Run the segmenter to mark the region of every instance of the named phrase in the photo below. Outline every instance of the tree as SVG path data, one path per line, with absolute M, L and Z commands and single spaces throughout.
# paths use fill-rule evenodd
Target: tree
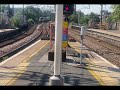
M 51 20 L 55 20 L 55 13 L 53 13 L 49 10 L 45 10 L 43 11 L 42 12 L 42 17 L 49 17 Z
M 112 15 L 112 20 L 115 21 L 120 21 L 120 4 L 115 4 L 117 5 L 112 5 L 112 10 L 113 8 Z
M 82 25 L 88 25 L 88 21 L 91 20 L 95 21 L 96 22 L 100 22 L 100 19 L 98 15 L 92 12 L 90 14 L 86 15 L 82 12 L 80 11 L 81 12 L 76 12 L 76 15 L 75 12 L 71 15 L 68 17 L 71 22 L 78 23 L 78 18 L 80 23 Z M 80 17 L 78 17 L 78 16 L 79 16 Z
M 96 22 L 100 22 L 100 19 L 98 15 L 92 12 L 89 14 L 89 20 L 92 20 Z
M 113 22 L 113 18 L 111 13 L 107 18 L 107 22 Z
M 2 12 L 4 12 L 5 9 L 7 5 L 1 4 L 0 3 L 0 8 L 1 8 L 2 6 L 2 10 L 2 11 L 1 10 L 1 9 L 0 10 L 0 12 Z
M 77 15 L 74 11 L 73 14 L 69 16 L 68 17 L 69 21 L 74 23 L 78 23 L 78 20 Z
M 14 15 L 11 19 L 11 23 L 12 27 L 19 27 L 19 26 L 21 22 L 20 17 L 19 19 L 19 14 Z
M 89 17 L 88 15 L 84 15 L 81 19 L 80 21 L 82 25 L 88 25 Z
M 24 15 L 25 15 L 27 20 L 31 19 L 35 22 L 38 22 L 39 21 L 39 17 L 42 16 L 42 12 L 39 8 L 35 8 L 31 6 L 27 6 L 24 11 Z
M 84 13 L 80 11 L 80 12 L 73 12 L 73 14 L 68 17 L 71 22 L 78 23 L 78 19 L 79 19 L 80 23 L 83 23 L 81 22 L 82 20 L 81 20 L 83 17 L 84 16 Z M 78 14 L 80 14 L 78 15 Z M 79 17 L 78 17 L 79 16 Z

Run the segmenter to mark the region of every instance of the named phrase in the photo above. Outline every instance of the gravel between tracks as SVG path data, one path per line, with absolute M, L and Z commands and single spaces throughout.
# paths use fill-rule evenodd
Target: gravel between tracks
M 112 45 L 100 40 L 93 38 L 89 36 L 85 36 L 83 44 L 90 49 L 90 50 L 95 52 L 103 57 L 112 63 L 120 68 L 120 48 L 116 47 L 117 46 Z M 80 38 L 79 33 L 74 31 L 74 29 L 70 29 L 72 30 L 69 30 L 69 35 L 73 37 L 78 41 L 80 42 Z
M 41 26 L 39 26 L 39 29 L 36 29 L 36 25 L 35 28 L 31 28 L 32 30 L 31 31 L 34 29 L 34 32 L 28 36 L 24 38 L 9 45 L 3 46 L 5 47 L 0 48 L 0 56 L 1 56 L 13 50 L 14 50 L 19 47 L 28 42 L 32 39 L 37 37 L 42 33 L 40 32 L 45 31 L 43 30 L 46 24 L 44 25 L 41 24 Z

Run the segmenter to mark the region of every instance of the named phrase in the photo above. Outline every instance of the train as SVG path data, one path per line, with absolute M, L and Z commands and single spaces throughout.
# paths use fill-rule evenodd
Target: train
M 39 20 L 40 22 L 49 21 L 51 20 L 50 17 L 40 17 Z

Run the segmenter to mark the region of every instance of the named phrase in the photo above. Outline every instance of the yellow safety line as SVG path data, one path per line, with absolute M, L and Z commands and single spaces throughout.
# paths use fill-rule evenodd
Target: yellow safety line
M 23 71 L 19 74 L 18 74 L 13 78 L 11 78 L 13 79 L 6 84 L 7 85 L 13 85 L 17 79 L 19 77 L 24 73 L 27 68 L 27 66 L 30 64 L 26 65 L 26 66 Z M 16 66 L 18 66 L 22 63 L 28 60 L 34 56 L 36 54 L 50 42 L 49 40 L 48 42 L 39 49 L 34 53 L 21 62 L 19 65 Z
M 100 85 L 107 85 L 103 82 L 105 81 L 102 81 L 102 80 L 98 74 L 94 73 L 94 71 L 93 70 L 89 70 L 87 71 L 91 72 L 92 75 L 99 81 Z M 91 64 L 92 64 L 89 60 L 85 59 Z M 90 68 L 90 66 L 87 67 Z
M 39 49 L 34 53 L 26 59 L 22 62 L 25 62 L 35 55 L 36 54 L 44 47 L 51 41 L 49 41 Z
M 105 83 L 101 80 L 99 75 L 95 74 L 93 70 L 88 70 L 96 79 L 100 84 L 101 85 L 105 85 Z M 78 52 L 79 52 L 79 50 L 75 48 L 73 47 L 75 46 L 73 46 L 68 43 L 68 44 Z M 91 63 L 90 60 L 89 63 Z M 88 60 L 87 59 L 87 61 L 88 61 Z

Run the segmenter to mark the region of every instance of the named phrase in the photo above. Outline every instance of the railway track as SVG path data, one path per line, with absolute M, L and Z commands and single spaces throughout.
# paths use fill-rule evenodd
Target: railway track
M 24 35 L 27 31 L 27 33 L 30 32 L 28 33 L 32 32 L 29 30 L 34 26 L 30 25 L 32 26 L 27 26 L 23 28 L 22 27 L 14 29 L 14 30 L 7 32 L 2 33 L 4 34 L 0 34 L 0 44 L 2 46 L 1 44 L 7 42 L 5 41 L 10 41 L 11 39 L 18 38 L 20 35 L 21 37 L 23 33 Z
M 32 28 L 31 29 L 27 34 L 27 32 L 20 36 L 15 38 L 14 39 L 13 41 L 9 40 L 11 41 L 8 40 L 9 44 L 6 44 L 1 47 L 3 48 L 0 48 L 0 62 L 9 57 L 13 55 L 23 49 L 29 45 L 33 43 L 44 36 L 45 37 L 46 35 L 47 37 L 47 33 L 45 32 L 47 29 L 44 30 L 44 27 L 47 27 L 45 23 L 43 23 L 39 25 L 36 25 Z M 44 32 L 44 35 L 43 34 Z
M 107 42 L 103 40 L 98 39 L 100 38 L 99 36 L 99 38 L 88 35 L 86 35 L 84 39 L 84 40 L 83 44 L 91 50 L 89 51 L 93 51 L 105 58 L 112 63 L 120 68 L 120 50 L 119 46 L 116 45 L 118 44 L 112 44 Z M 69 32 L 70 37 L 74 38 L 75 40 L 80 42 L 80 34 L 79 36 L 80 31 L 74 29 L 70 29 Z M 109 39 L 111 39 L 110 37 Z M 117 40 L 116 41 L 117 43 Z
M 110 33 L 109 34 L 98 31 L 97 31 L 93 29 L 94 30 L 88 29 L 86 33 L 86 35 L 94 38 L 97 39 L 104 41 L 112 45 L 114 45 L 118 47 L 120 47 L 120 36 L 118 35 L 117 35 Z M 79 27 L 75 27 L 77 28 L 73 29 L 75 32 L 80 33 L 80 28 Z
M 33 26 L 30 30 L 26 31 L 20 32 L 18 34 L 14 35 L 11 37 L 4 39 L 0 41 L 0 48 L 1 48 L 7 45 L 11 44 L 24 38 L 30 35 L 34 32 L 34 28 L 38 25 Z

